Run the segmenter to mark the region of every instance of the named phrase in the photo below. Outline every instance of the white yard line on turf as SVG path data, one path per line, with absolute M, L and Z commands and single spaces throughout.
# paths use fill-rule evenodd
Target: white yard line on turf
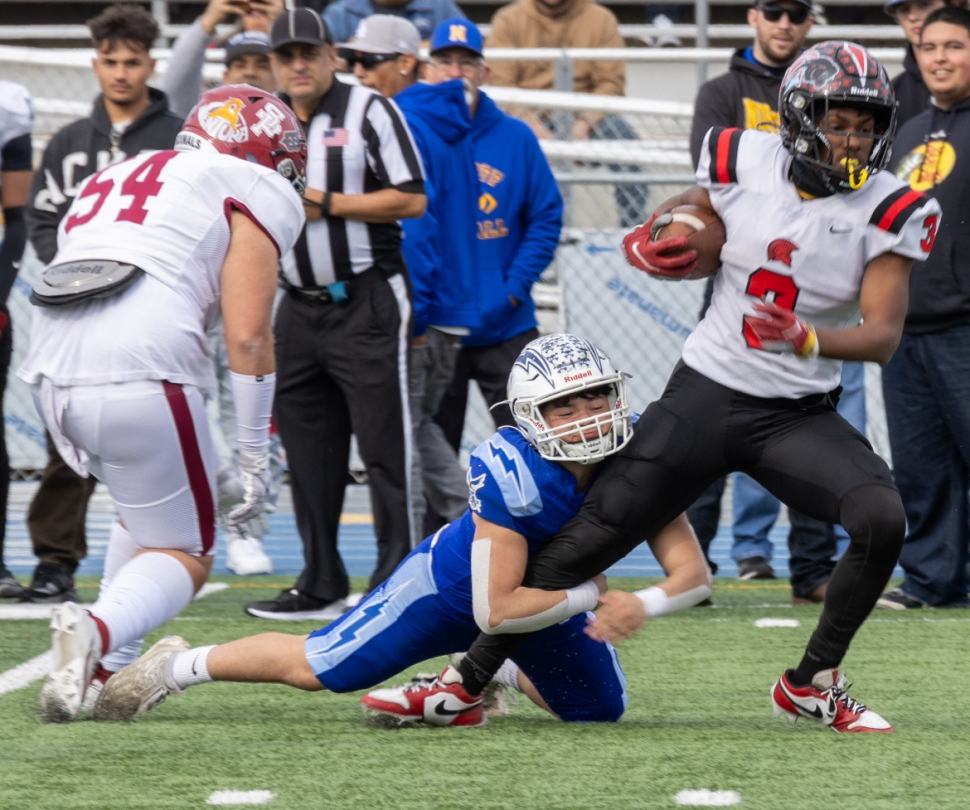
M 690 806 L 728 806 L 740 804 L 742 799 L 739 794 L 733 791 L 713 791 L 705 789 L 697 790 L 683 790 L 674 796 L 675 804 Z
M 229 584 L 222 582 L 207 582 L 202 587 L 196 595 L 195 594 L 194 600 L 198 600 L 215 593 L 225 590 L 229 588 Z
M 760 618 L 754 622 L 755 627 L 761 628 L 772 627 L 795 628 L 799 627 L 801 623 L 798 619 L 764 618 Z
M 51 667 L 51 653 L 48 651 L 18 666 L 4 672 L 0 673 L 0 696 L 26 687 L 35 681 L 49 674 Z M 55 604 L 29 604 L 0 606 L 0 619 L 11 619 L 20 620 L 49 618 Z M 206 583 L 194 598 L 200 599 L 229 587 L 227 583 Z M 250 803 L 266 803 L 264 802 L 246 802 Z
M 241 791 L 224 790 L 213 792 L 205 802 L 209 805 L 257 805 L 269 803 L 275 798 L 275 794 L 267 790 Z
M 36 680 L 45 676 L 50 672 L 52 659 L 51 652 L 48 651 L 14 668 L 0 674 L 0 695 L 19 690 L 27 686 Z

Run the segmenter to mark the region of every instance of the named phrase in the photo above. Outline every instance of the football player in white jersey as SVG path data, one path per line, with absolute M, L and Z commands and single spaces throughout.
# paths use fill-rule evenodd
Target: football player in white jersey
M 726 236 L 709 312 L 691 336 L 660 400 L 647 407 L 627 448 L 605 462 L 577 517 L 534 556 L 526 586 L 550 589 L 571 587 L 620 560 L 644 537 L 651 537 L 721 475 L 738 470 L 748 473 L 778 498 L 808 516 L 845 526 L 852 540 L 831 576 L 821 620 L 798 667 L 785 671 L 770 692 L 775 714 L 815 719 L 840 732 L 891 732 L 886 720 L 848 696 L 841 664 L 850 642 L 888 581 L 902 546 L 906 518 L 888 466 L 835 410 L 842 360 L 887 362 L 902 336 L 911 264 L 929 255 L 940 220 L 940 207 L 882 169 L 892 143 L 896 104 L 885 70 L 860 45 L 826 41 L 806 51 L 788 70 L 780 93 L 781 136 L 752 130 L 714 128 L 706 135 L 695 187 L 662 205 L 652 220 L 625 237 L 623 250 L 632 265 L 656 277 L 679 280 L 695 272 L 696 252 L 682 252 L 684 238 L 654 241 L 662 216 L 672 207 L 689 203 L 713 208 L 725 224 Z M 463 685 L 473 695 L 515 648 L 515 640 L 482 636 L 460 665 Z M 646 618 L 639 600 L 624 597 L 603 608 L 597 618 L 614 641 L 632 633 Z
M 56 608 L 52 618 L 54 670 L 40 694 L 43 721 L 66 722 L 76 718 L 101 659 L 101 679 L 137 657 L 143 635 L 180 613 L 207 579 L 214 555 L 216 457 L 202 398 L 213 392 L 215 381 L 205 337 L 207 324 L 222 315 L 236 404 L 237 430 L 246 496 L 231 517 L 244 522 L 262 511 L 268 464 L 269 428 L 275 381 L 271 314 L 278 258 L 292 248 L 305 221 L 301 201 L 307 147 L 295 115 L 273 95 L 246 85 L 220 87 L 203 95 L 177 139 L 175 151 L 146 152 L 91 176 L 84 184 L 59 228 L 59 251 L 34 288 L 34 316 L 29 354 L 18 374 L 33 386 L 36 405 L 63 458 L 81 475 L 93 474 L 107 486 L 119 516 L 111 532 L 99 597 L 88 612 L 72 602 Z

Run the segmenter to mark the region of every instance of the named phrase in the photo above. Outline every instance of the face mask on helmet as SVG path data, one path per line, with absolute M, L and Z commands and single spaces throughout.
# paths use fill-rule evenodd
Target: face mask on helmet
M 793 158 L 791 170 L 792 178 L 801 190 L 813 196 L 826 196 L 860 189 L 871 175 L 880 170 L 888 160 L 895 127 L 896 104 L 893 91 L 883 67 L 858 44 L 841 42 L 824 42 L 806 51 L 788 70 L 782 83 L 779 106 L 783 141 Z M 839 110 L 855 111 L 840 116 Z
M 543 458 L 555 461 L 573 461 L 583 464 L 595 463 L 620 449 L 632 436 L 632 424 L 626 398 L 624 375 L 614 369 L 608 357 L 591 343 L 571 335 L 559 334 L 542 337 L 528 344 L 514 364 L 508 383 L 508 401 L 518 427 Z M 603 410 L 593 414 L 582 414 L 578 418 L 551 426 L 544 413 L 546 406 L 563 407 L 574 397 L 585 402 L 591 401 L 595 395 L 603 396 L 606 402 Z

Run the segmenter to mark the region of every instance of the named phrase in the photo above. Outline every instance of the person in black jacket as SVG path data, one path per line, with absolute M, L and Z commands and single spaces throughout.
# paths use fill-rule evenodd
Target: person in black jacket
M 897 115 L 897 126 L 900 127 L 917 115 L 926 110 L 930 102 L 930 93 L 924 81 L 913 50 L 919 45 L 921 29 L 929 14 L 947 5 L 964 6 L 963 0 L 890 0 L 884 6 L 884 11 L 896 20 L 903 29 L 907 41 L 902 73 L 892 80 L 892 84 L 898 104 Z
M 906 574 L 902 585 L 883 594 L 876 606 L 901 610 L 921 607 L 968 606 L 967 582 L 970 469 L 970 226 L 966 213 L 970 204 L 970 10 L 947 6 L 926 17 L 916 55 L 934 104 L 903 126 L 896 139 L 890 167 L 900 179 L 908 181 L 914 196 L 920 192 L 939 201 L 943 218 L 927 217 L 924 223 L 924 245 L 933 249 L 926 261 L 914 265 L 909 282 L 909 304 L 902 341 L 882 375 L 894 475 L 906 512 L 908 534 L 899 560 Z
M 148 51 L 159 34 L 158 26 L 147 10 L 135 5 L 113 5 L 89 22 L 96 54 L 92 64 L 102 92 L 94 102 L 91 116 L 68 125 L 51 138 L 29 194 L 26 216 L 29 238 L 39 258 L 45 263 L 52 260 L 57 250 L 57 230 L 83 180 L 100 169 L 145 150 L 171 149 L 183 120 L 170 112 L 165 94 L 147 86 L 156 64 Z M 85 521 L 87 503 L 96 483 L 93 477 L 82 479 L 61 460 L 48 436 L 48 461 L 38 490 L 30 506 L 27 520 L 35 555 L 40 559 L 30 587 L 21 597 L 21 601 L 78 601 L 72 575 L 86 552 Z
M 753 45 L 736 51 L 731 60 L 729 72 L 705 83 L 698 92 L 690 140 L 692 158 L 696 166 L 704 136 L 713 125 L 777 131 L 779 89 L 786 70 L 802 51 L 813 22 L 810 0 L 767 0 L 748 10 L 748 23 L 756 30 Z M 780 503 L 750 477 L 738 473 L 734 479 L 734 542 L 731 553 L 738 566 L 738 576 L 743 579 L 766 579 L 775 577 L 770 563 L 771 543 L 767 535 L 778 514 Z M 837 548 L 834 528 L 791 510 L 790 557 L 789 563 L 794 602 L 822 602 L 834 564 L 833 557 Z M 706 555 L 717 532 L 725 480 L 721 479 L 709 488 L 687 512 Z M 859 399 L 863 397 L 864 377 L 861 364 L 847 364 L 846 385 L 851 376 Z M 701 318 L 706 310 L 713 288 L 713 278 L 708 281 Z M 850 421 L 864 421 L 864 405 L 861 417 Z M 716 565 L 709 560 L 710 569 L 716 570 Z
M 788 67 L 800 54 L 813 23 L 811 13 L 812 5 L 809 0 L 759 0 L 747 13 L 747 21 L 756 31 L 752 46 L 738 49 L 732 57 L 728 72 L 705 83 L 698 91 L 690 139 L 692 162 L 697 165 L 704 136 L 712 126 L 767 129 L 776 132 L 779 124 L 778 99 L 781 80 Z

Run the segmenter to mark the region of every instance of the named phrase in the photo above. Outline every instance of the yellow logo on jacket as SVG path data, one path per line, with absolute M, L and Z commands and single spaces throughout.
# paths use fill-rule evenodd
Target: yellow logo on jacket
M 926 191 L 943 182 L 951 173 L 956 161 L 956 151 L 949 142 L 941 140 L 932 140 L 914 148 L 902 159 L 896 170 L 896 176 L 909 184 L 912 189 L 918 191 Z
M 490 194 L 484 193 L 480 196 L 479 203 L 479 207 L 481 211 L 487 215 L 493 213 L 498 206 L 498 201 Z
M 780 131 L 780 120 L 779 113 L 768 104 L 759 102 L 749 98 L 743 98 L 743 104 L 745 115 L 745 121 L 744 128 L 749 129 L 757 129 L 775 134 Z
M 492 188 L 496 187 L 505 177 L 503 172 L 485 163 L 476 162 L 476 165 L 478 173 L 479 181 L 487 185 Z

